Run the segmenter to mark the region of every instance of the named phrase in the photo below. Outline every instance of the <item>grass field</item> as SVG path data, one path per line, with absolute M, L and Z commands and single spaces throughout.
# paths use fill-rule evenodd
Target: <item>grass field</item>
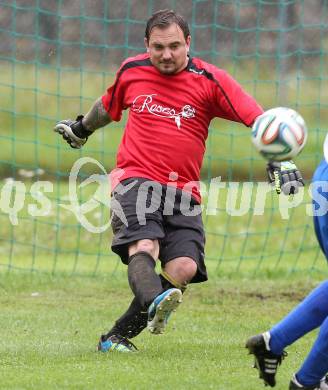
M 304 211 L 310 199 L 306 196 L 300 206 L 290 211 L 291 219 L 281 219 L 276 195 L 269 196 L 264 215 L 232 217 L 225 212 L 227 192 L 222 192 L 216 215 L 204 218 L 207 233 L 207 263 L 210 279 L 208 283 L 190 286 L 179 311 L 172 317 L 165 336 L 154 336 L 145 332 L 134 340 L 140 350 L 136 355 L 103 354 L 94 352 L 99 335 L 107 330 L 128 305 L 131 295 L 126 278 L 126 269 L 109 251 L 110 232 L 94 235 L 82 228 L 74 215 L 58 205 L 67 200 L 68 184 L 61 181 L 54 185 L 54 192 L 50 194 L 52 209 L 47 217 L 32 218 L 27 207 L 36 201 L 30 195 L 31 182 L 25 180 L 26 196 L 23 209 L 17 214 L 18 225 L 11 225 L 8 214 L 0 213 L 0 324 L 2 331 L 0 346 L 0 389 L 150 389 L 219 389 L 254 390 L 264 388 L 252 366 L 252 360 L 244 348 L 246 338 L 271 326 L 302 298 L 316 283 L 327 276 L 327 266 L 314 237 L 311 218 Z M 277 390 L 286 389 L 291 375 L 300 364 L 316 335 L 312 333 L 289 349 L 290 354 L 279 371 Z M 98 209 L 89 216 L 95 224 L 105 218 L 107 210 Z M 94 188 L 88 187 L 80 195 L 84 202 L 92 195 Z
M 316 284 L 317 279 L 303 277 L 262 279 L 228 278 L 212 278 L 208 283 L 190 286 L 184 297 L 184 302 L 171 319 L 164 335 L 154 336 L 145 331 L 134 340 L 139 349 L 138 353 L 129 355 L 116 353 L 104 354 L 95 351 L 99 335 L 108 329 L 125 308 L 132 297 L 124 276 L 112 277 L 67 277 L 59 275 L 55 277 L 38 273 L 11 272 L 0 276 L 0 323 L 1 329 L 0 352 L 0 389 L 7 389 L 140 389 L 220 389 L 251 390 L 262 389 L 263 385 L 257 378 L 257 372 L 252 367 L 252 357 L 248 356 L 244 347 L 245 340 L 250 336 L 266 329 L 278 320 Z M 288 348 L 289 355 L 279 370 L 277 390 L 286 389 L 292 373 L 297 369 L 315 337 L 314 332 Z

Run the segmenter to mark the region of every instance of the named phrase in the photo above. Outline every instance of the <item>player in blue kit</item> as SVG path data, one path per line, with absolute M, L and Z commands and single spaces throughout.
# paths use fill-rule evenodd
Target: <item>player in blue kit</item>
M 316 288 L 297 306 L 285 317 L 267 332 L 254 336 L 247 340 L 246 347 L 255 357 L 255 366 L 259 371 L 259 375 L 266 385 L 274 387 L 276 383 L 275 377 L 278 367 L 286 354 L 284 348 L 314 329 L 320 327 L 319 333 L 308 355 L 300 368 L 290 381 L 289 390 L 301 389 L 306 390 L 328 390 L 328 376 L 324 377 L 328 371 L 328 281 L 324 281 Z M 324 144 L 325 159 L 321 161 L 314 174 L 312 182 L 314 221 L 315 233 L 322 250 L 328 261 L 328 143 L 328 135 Z

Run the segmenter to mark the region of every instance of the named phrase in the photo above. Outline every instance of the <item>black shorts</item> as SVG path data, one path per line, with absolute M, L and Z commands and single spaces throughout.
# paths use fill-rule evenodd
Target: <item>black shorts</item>
M 111 250 L 119 255 L 123 263 L 128 264 L 128 248 L 131 243 L 143 239 L 158 240 L 160 247 L 159 258 L 163 267 L 168 262 L 178 257 L 190 257 L 197 263 L 197 273 L 190 283 L 202 282 L 208 280 L 204 257 L 205 237 L 200 206 L 192 196 L 178 189 L 142 178 L 130 178 L 123 181 L 115 189 L 112 194 L 111 203 L 113 238 Z

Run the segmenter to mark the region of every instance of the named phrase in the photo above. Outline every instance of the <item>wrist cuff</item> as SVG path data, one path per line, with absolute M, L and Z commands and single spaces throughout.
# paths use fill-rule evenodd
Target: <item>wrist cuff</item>
M 84 139 L 84 138 L 88 138 L 93 132 L 86 130 L 82 123 L 83 115 L 79 115 L 76 119 L 76 121 L 71 127 L 74 134 L 78 137 Z

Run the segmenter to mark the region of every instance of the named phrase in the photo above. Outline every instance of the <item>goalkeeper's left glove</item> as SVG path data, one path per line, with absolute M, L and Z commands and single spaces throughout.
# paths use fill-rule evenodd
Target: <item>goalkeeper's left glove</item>
M 302 176 L 300 172 L 296 166 L 293 161 L 276 162 L 272 161 L 267 164 L 267 172 L 269 183 L 275 184 L 274 185 L 277 193 L 280 195 L 281 191 L 286 195 L 296 194 L 298 192 L 299 188 L 304 186 L 304 182 Z

